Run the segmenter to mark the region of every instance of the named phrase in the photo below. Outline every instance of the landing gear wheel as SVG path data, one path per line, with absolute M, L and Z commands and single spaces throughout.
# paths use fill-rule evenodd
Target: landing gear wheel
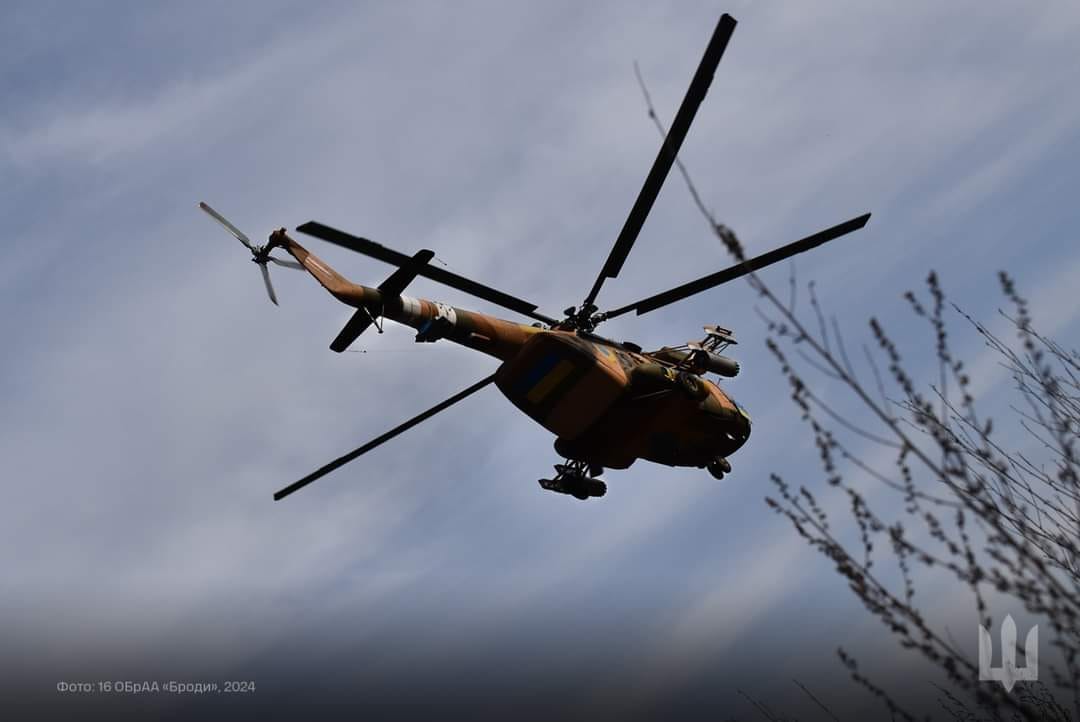
M 590 497 L 598 498 L 604 496 L 606 493 L 607 487 L 605 483 L 598 479 L 586 479 L 585 484 L 586 490 Z
M 731 465 L 725 458 L 721 457 L 708 464 L 707 468 L 708 472 L 717 480 L 722 480 L 726 473 L 730 473 L 731 469 Z

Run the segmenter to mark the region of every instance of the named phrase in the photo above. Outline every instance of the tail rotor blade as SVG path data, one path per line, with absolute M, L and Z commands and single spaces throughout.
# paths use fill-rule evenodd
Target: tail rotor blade
M 256 251 L 256 247 L 246 235 L 210 206 L 204 202 L 200 202 L 199 207 L 224 227 L 245 246 L 254 253 Z
M 278 301 L 273 287 L 270 278 L 268 269 L 266 263 L 258 263 L 259 266 L 266 289 L 271 302 L 278 306 Z
M 298 270 L 305 270 L 303 265 L 295 261 L 286 260 L 273 257 L 268 257 L 268 261 L 282 267 Z

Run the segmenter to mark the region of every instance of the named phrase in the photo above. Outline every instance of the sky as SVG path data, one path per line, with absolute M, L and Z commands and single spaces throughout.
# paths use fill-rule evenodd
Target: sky
M 869 211 L 869 226 L 793 261 L 798 280 L 815 279 L 821 300 L 857 338 L 871 315 L 925 343 L 900 296 L 935 268 L 957 304 L 990 323 L 1001 303 L 995 272 L 1010 271 L 1048 333 L 1075 340 L 1080 99 L 1075 90 L 1080 9 L 1070 3 L 757 3 L 281 2 L 183 4 L 7 2 L 0 27 L 0 213 L 3 223 L 0 453 L 6 498 L 0 509 L 0 656 L 7 684 L 64 715 L 79 704 L 186 717 L 226 704 L 233 716 L 344 706 L 380 714 L 486 712 L 633 717 L 706 711 L 746 720 L 760 714 L 738 690 L 784 710 L 806 704 L 792 677 L 831 693 L 845 676 L 832 652 L 838 645 L 892 660 L 889 642 L 831 569 L 764 505 L 771 472 L 820 486 L 811 436 L 795 415 L 747 285 L 737 282 L 643 317 L 624 316 L 604 326 L 604 334 L 653 347 L 698 339 L 706 322 L 736 329 L 741 375 L 723 385 L 754 417 L 754 434 L 722 483 L 699 470 L 640 464 L 607 476 L 608 496 L 584 503 L 538 488 L 557 461 L 550 436 L 489 389 L 280 503 L 271 492 L 495 370 L 497 361 L 451 345 L 414 346 L 409 329 L 389 324 L 339 356 L 326 348 L 350 314 L 304 274 L 274 269 L 280 308 L 270 305 L 245 250 L 195 207 L 204 199 L 255 238 L 314 219 L 408 252 L 430 247 L 447 268 L 529 299 L 550 315 L 581 301 L 606 257 L 659 147 L 632 70 L 638 61 L 662 120 L 669 124 L 721 11 L 740 21 L 681 153 L 709 205 L 754 255 Z M 729 264 L 677 176 L 669 179 L 619 278 L 605 284 L 599 305 L 615 307 Z M 256 695 L 230 698 L 62 696 L 57 681 L 257 679 Z M 301 241 L 352 281 L 377 285 L 392 269 L 313 239 Z M 959 341 L 974 361 L 975 383 L 988 398 L 1007 381 L 971 333 Z M 408 293 L 506 316 L 510 314 L 419 278 Z M 969 599 L 939 588 L 948 615 L 975 629 Z M 783 287 L 792 264 L 780 264 L 761 278 Z

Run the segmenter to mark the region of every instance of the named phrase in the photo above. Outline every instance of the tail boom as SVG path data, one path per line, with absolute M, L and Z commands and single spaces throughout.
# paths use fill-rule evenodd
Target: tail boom
M 394 283 L 386 290 L 355 284 L 342 276 L 280 229 L 271 234 L 270 245 L 283 248 L 291 255 L 329 292 L 342 303 L 365 311 L 372 319 L 382 317 L 417 329 L 417 342 L 445 339 L 504 360 L 513 357 L 527 340 L 542 329 L 534 326 L 505 320 L 485 314 L 458 308 L 434 301 L 401 295 Z M 335 344 L 343 350 L 344 344 L 335 339 Z

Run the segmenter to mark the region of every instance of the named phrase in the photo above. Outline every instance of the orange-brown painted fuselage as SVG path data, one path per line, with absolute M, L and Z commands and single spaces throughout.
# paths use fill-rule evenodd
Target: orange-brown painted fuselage
M 557 436 L 556 449 L 564 457 L 608 468 L 627 468 L 638 458 L 673 466 L 703 467 L 736 451 L 750 435 L 750 418 L 719 386 L 672 363 L 593 335 L 513 322 L 427 300 L 392 294 L 348 281 L 282 232 L 276 241 L 300 262 L 326 289 L 343 303 L 415 328 L 418 341 L 448 340 L 502 360 L 494 381 L 500 390 L 516 407 Z

